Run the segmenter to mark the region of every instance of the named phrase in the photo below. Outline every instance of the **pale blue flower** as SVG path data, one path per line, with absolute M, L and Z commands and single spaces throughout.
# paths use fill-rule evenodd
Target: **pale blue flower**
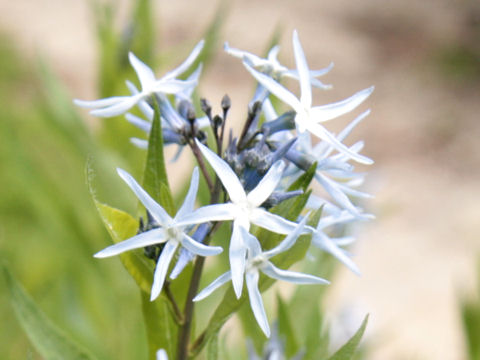
M 169 265 L 178 247 L 180 246 L 185 248 L 194 254 L 202 256 L 216 255 L 224 250 L 220 247 L 213 247 L 204 245 L 194 240 L 188 234 L 190 226 L 199 222 L 194 221 L 189 223 L 178 224 L 177 220 L 193 211 L 195 199 L 197 194 L 199 177 L 198 168 L 195 168 L 193 172 L 190 187 L 184 202 L 173 219 L 135 180 L 132 176 L 122 169 L 117 169 L 119 175 L 124 180 L 151 215 L 154 220 L 158 223 L 159 227 L 139 234 L 131 238 L 108 247 L 93 256 L 100 258 L 114 256 L 129 250 L 135 249 L 157 244 L 165 244 L 163 248 L 157 263 L 154 275 L 154 279 L 151 292 L 151 300 L 157 298 L 161 291 L 164 283 Z M 194 216 L 192 220 L 196 220 Z
M 299 75 L 301 95 L 299 99 L 292 93 L 273 79 L 256 70 L 245 61 L 245 65 L 248 71 L 269 91 L 294 109 L 296 113 L 295 122 L 300 137 L 306 131 L 312 134 L 323 140 L 340 152 L 345 154 L 356 161 L 366 164 L 373 164 L 372 160 L 351 150 L 343 144 L 332 134 L 324 127 L 320 123 L 336 118 L 353 110 L 365 100 L 373 92 L 373 87 L 365 89 L 344 100 L 334 103 L 321 106 L 312 106 L 312 96 L 310 75 L 305 56 L 299 41 L 297 31 L 293 32 L 293 43 L 295 59 Z
M 294 244 L 299 235 L 303 232 L 307 220 L 306 216 L 287 237 L 274 248 L 266 251 L 262 251 L 259 241 L 242 227 L 239 229 L 244 240 L 247 251 L 247 255 L 245 273 L 245 279 L 252 311 L 260 327 L 268 338 L 270 335 L 270 330 L 261 295 L 258 285 L 259 277 L 261 272 L 268 276 L 277 280 L 281 280 L 291 282 L 297 284 L 329 284 L 329 281 L 312 275 L 289 271 L 277 268 L 269 259 L 281 253 L 289 250 Z M 212 293 L 216 289 L 232 279 L 232 272 L 228 271 L 220 276 L 198 294 L 193 300 L 198 301 L 203 299 Z
M 355 205 L 349 197 L 362 198 L 371 198 L 370 194 L 355 189 L 362 184 L 364 179 L 364 173 L 355 173 L 353 165 L 349 164 L 350 156 L 344 153 L 333 153 L 334 147 L 324 141 L 319 142 L 314 148 L 309 140 L 299 139 L 297 142 L 298 146 L 287 154 L 287 158 L 293 161 L 293 153 L 298 152 L 299 156 L 308 159 L 309 164 L 317 163 L 315 178 L 330 196 L 336 204 L 354 214 L 361 216 L 361 209 Z M 334 135 L 339 142 L 342 142 L 355 126 L 369 114 L 368 110 L 361 114 L 336 136 Z M 362 149 L 364 144 L 362 140 L 349 147 L 350 152 L 358 154 Z M 293 178 L 301 171 L 295 167 L 290 173 Z
M 230 198 L 230 202 L 223 204 L 214 204 L 197 209 L 192 213 L 179 220 L 179 224 L 188 224 L 217 221 L 233 220 L 233 228 L 229 251 L 229 257 L 232 274 L 232 281 L 236 296 L 240 298 L 243 285 L 243 275 L 245 268 L 245 258 L 247 249 L 244 240 L 244 233 L 248 233 L 251 223 L 276 233 L 288 234 L 298 225 L 266 210 L 261 206 L 273 192 L 281 179 L 285 165 L 282 160 L 275 162 L 256 187 L 247 194 L 237 176 L 227 163 L 219 157 L 212 151 L 197 141 L 197 145 L 220 179 Z
M 299 80 L 299 75 L 297 70 L 290 70 L 279 62 L 277 58 L 280 47 L 277 45 L 271 48 L 266 58 L 262 58 L 251 53 L 234 48 L 231 48 L 227 42 L 224 45 L 224 50 L 229 54 L 235 57 L 242 59 L 257 70 L 277 80 L 280 80 L 285 77 Z M 329 89 L 332 85 L 325 85 L 316 78 L 327 74 L 333 67 L 333 63 L 323 69 L 319 70 L 309 70 L 310 81 L 313 86 L 324 89 Z
M 347 251 L 340 247 L 349 245 L 354 242 L 354 238 L 350 236 L 347 236 L 335 238 L 330 237 L 325 231 L 326 228 L 333 226 L 344 226 L 349 223 L 360 220 L 368 220 L 374 217 L 373 215 L 367 214 L 362 214 L 362 216 L 355 215 L 345 209 L 340 212 L 322 217 L 315 228 L 308 226 L 307 228 L 312 234 L 312 245 L 321 249 L 329 253 L 336 258 L 351 270 L 354 274 L 361 275 L 357 265 L 353 261 Z
M 191 125 L 187 120 L 182 117 L 179 113 L 172 105 L 166 96 L 160 94 L 156 96 L 159 103 L 163 135 L 165 146 L 174 143 L 179 145 L 177 152 L 172 160 L 176 160 L 180 154 L 186 142 L 184 138 L 183 134 L 188 133 Z M 147 137 L 149 135 L 151 128 L 154 115 L 154 109 L 147 101 L 141 100 L 137 105 L 147 120 L 136 115 L 129 113 L 124 114 L 127 121 L 146 133 Z M 194 87 L 192 86 L 175 95 L 175 102 L 177 106 L 183 100 L 190 100 Z M 204 116 L 199 118 L 195 119 L 195 126 L 199 129 L 211 126 L 208 117 Z M 133 137 L 129 139 L 134 145 L 142 149 L 148 149 L 148 140 Z M 186 80 L 197 84 L 202 67 L 201 64 Z M 133 83 L 127 81 L 127 85 L 133 96 L 140 93 Z
M 141 91 L 130 96 L 116 96 L 93 101 L 73 100 L 79 106 L 94 109 L 90 113 L 95 116 L 106 117 L 110 117 L 119 115 L 125 112 L 146 98 L 156 94 L 178 94 L 186 91 L 190 88 L 196 86 L 196 81 L 191 80 L 187 81 L 177 80 L 176 78 L 187 70 L 193 63 L 200 53 L 205 42 L 202 39 L 196 46 L 187 59 L 178 67 L 157 80 L 152 69 L 141 61 L 131 52 L 129 54 L 129 60 L 137 75 L 141 86 Z

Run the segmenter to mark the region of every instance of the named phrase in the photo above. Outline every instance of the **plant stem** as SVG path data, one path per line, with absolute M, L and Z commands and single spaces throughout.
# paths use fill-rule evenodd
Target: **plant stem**
M 170 303 L 175 317 L 177 322 L 179 325 L 183 325 L 184 321 L 183 315 L 181 312 L 170 288 L 170 283 L 168 280 L 165 284 L 164 288 L 166 296 Z
M 201 153 L 200 150 L 194 141 L 189 141 L 189 144 L 201 170 L 203 174 L 209 188 L 210 193 L 213 194 L 214 190 L 214 184 L 209 174 L 208 173 Z
M 197 293 L 203 268 L 205 257 L 197 257 L 195 263 L 192 277 L 188 293 L 184 311 L 184 323 L 180 330 L 179 335 L 178 343 L 177 360 L 187 360 L 188 355 L 190 334 L 191 326 L 193 319 L 194 304 L 192 300 Z
M 197 293 L 200 283 L 201 275 L 203 271 L 203 267 L 205 262 L 205 257 L 200 256 L 196 258 L 188 292 L 183 315 L 184 322 L 179 331 L 177 358 L 179 360 L 187 360 L 189 353 L 189 345 L 191 326 L 193 320 L 194 304 L 193 299 Z M 208 235 L 206 236 L 204 244 L 208 245 L 210 238 L 218 228 L 221 222 L 217 222 L 212 227 Z M 212 199 L 212 201 L 216 199 Z

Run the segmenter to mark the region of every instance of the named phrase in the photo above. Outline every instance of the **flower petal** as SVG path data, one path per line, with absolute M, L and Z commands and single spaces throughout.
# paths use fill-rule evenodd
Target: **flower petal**
M 175 279 L 183 270 L 190 261 L 192 261 L 195 255 L 184 247 L 182 247 L 179 254 L 178 259 L 175 266 L 170 274 L 170 279 Z M 198 226 L 191 238 L 197 242 L 203 243 L 207 234 L 210 232 L 211 226 L 207 224 L 203 224 Z
M 246 275 L 246 283 L 248 290 L 250 305 L 254 315 L 260 327 L 267 337 L 270 337 L 270 330 L 262 299 L 261 294 L 258 288 L 259 273 L 256 271 L 249 271 Z
M 294 231 L 289 233 L 287 237 L 275 247 L 263 253 L 268 258 L 272 257 L 290 249 L 295 243 L 298 237 L 303 231 L 306 223 L 308 219 L 308 214 L 302 220 L 296 227 Z
M 296 30 L 294 30 L 293 35 L 293 43 L 295 62 L 298 70 L 300 83 L 301 95 L 300 101 L 304 108 L 310 108 L 312 104 L 312 96 L 310 80 L 310 75 L 308 65 L 302 48 L 299 39 L 298 34 Z
M 199 301 L 205 298 L 218 288 L 230 280 L 231 280 L 231 272 L 227 271 L 216 279 L 200 292 L 193 300 L 194 302 Z
M 282 177 L 283 172 L 285 168 L 285 163 L 280 160 L 275 162 L 257 185 L 253 190 L 251 190 L 247 196 L 248 203 L 255 207 L 259 207 L 272 193 L 275 189 L 280 181 Z
M 117 167 L 117 172 L 121 178 L 125 181 L 140 201 L 150 213 L 154 218 L 155 220 L 164 225 L 169 224 L 172 220 L 166 211 L 152 198 L 150 196 L 136 181 L 129 173 Z
M 349 112 L 353 110 L 358 106 L 366 99 L 370 96 L 374 89 L 373 86 L 358 92 L 350 97 L 346 99 L 337 102 L 311 108 L 310 113 L 312 117 L 311 120 L 315 122 L 322 122 L 330 120 L 340 116 Z
M 244 60 L 244 64 L 247 70 L 251 73 L 253 77 L 269 91 L 274 95 L 287 104 L 293 108 L 296 112 L 300 112 L 304 111 L 303 107 L 300 101 L 296 97 L 296 96 L 284 87 L 277 82 L 271 78 L 257 71 L 250 66 Z
M 102 250 L 94 255 L 94 257 L 99 258 L 103 258 L 117 255 L 126 251 L 144 247 L 150 245 L 163 243 L 165 241 L 165 237 L 164 230 L 160 228 L 156 228 L 146 232 L 141 233 L 128 239 L 110 246 Z
M 148 149 L 148 140 L 141 139 L 133 137 L 134 138 L 130 138 L 130 142 L 137 147 L 144 150 Z
M 316 172 L 315 177 L 318 182 L 322 185 L 327 192 L 333 199 L 336 203 L 353 214 L 358 214 L 359 212 L 357 208 L 353 204 L 345 193 L 341 191 L 337 183 L 333 181 L 319 172 Z
M 288 220 L 287 220 L 280 216 L 269 212 L 261 208 L 253 209 L 251 213 L 250 221 L 254 224 L 261 227 L 273 232 L 286 235 L 295 230 L 297 224 Z
M 345 246 L 350 245 L 355 242 L 356 239 L 354 237 L 350 236 L 345 236 L 347 237 L 332 238 L 331 240 L 338 246 Z
M 188 192 L 182 205 L 176 214 L 174 219 L 178 219 L 185 215 L 189 214 L 193 212 L 197 193 L 198 189 L 199 177 L 199 172 L 198 167 L 195 167 L 193 171 L 190 186 Z
M 202 207 L 197 209 L 191 213 L 179 218 L 175 221 L 176 226 L 184 226 L 203 223 L 211 221 L 221 221 L 232 220 L 236 217 L 237 211 L 237 206 L 231 203 L 227 203 L 225 204 L 215 204 Z
M 359 115 L 348 125 L 338 134 L 337 138 L 339 141 L 343 141 L 350 133 L 356 125 L 357 125 L 366 117 L 371 113 L 370 108 Z
M 278 60 L 277 60 L 280 47 L 279 45 L 274 45 L 269 51 L 266 59 L 272 63 L 278 63 Z
M 199 55 L 202 50 L 205 43 L 206 42 L 202 39 L 194 48 L 185 61 L 182 63 L 175 69 L 167 73 L 162 79 L 163 80 L 172 79 L 177 77 L 186 71 L 195 61 Z
M 161 349 L 157 351 L 156 356 L 156 360 L 168 360 L 168 357 L 166 351 L 163 349 Z
M 137 116 L 130 113 L 126 113 L 128 114 L 125 114 L 125 117 L 129 123 L 130 123 L 148 134 L 150 131 L 152 126 L 151 122 L 145 120 Z
M 203 68 L 203 64 L 200 64 L 195 70 L 186 80 L 188 81 L 192 81 L 196 84 L 195 85 L 188 88 L 183 91 L 176 94 L 176 99 L 175 99 L 177 104 L 182 100 L 190 100 L 191 97 L 194 90 L 195 86 L 197 86 L 201 72 Z
M 89 108 L 93 109 L 102 108 L 109 106 L 111 106 L 119 103 L 131 97 L 129 96 L 115 96 L 113 97 L 109 97 L 107 98 L 90 101 L 75 99 L 73 101 L 75 105 L 85 108 Z
M 123 114 L 125 112 L 134 106 L 137 102 L 141 100 L 144 95 L 140 94 L 134 96 L 126 97 L 122 101 L 110 106 L 100 109 L 93 110 L 89 113 L 94 116 L 105 117 L 111 117 Z
M 230 265 L 232 276 L 232 282 L 235 294 L 238 299 L 242 293 L 244 274 L 245 270 L 246 256 L 246 247 L 242 236 L 241 227 L 237 222 L 234 222 L 233 227 L 229 250 L 229 257 Z
M 272 103 L 271 103 L 270 99 L 267 98 L 263 103 L 262 106 L 262 110 L 267 122 L 272 121 L 278 118 L 278 116 L 274 108 Z
M 338 151 L 347 155 L 352 159 L 360 163 L 368 165 L 373 164 L 373 160 L 369 159 L 369 158 L 351 151 L 348 147 L 343 144 L 325 128 L 322 125 L 311 122 L 305 124 L 307 130 L 316 136 L 325 141 L 335 148 Z
M 153 72 L 150 67 L 149 67 L 135 56 L 132 52 L 129 52 L 129 60 L 136 73 L 141 85 L 142 91 L 147 90 L 155 80 L 155 76 Z
M 261 246 L 257 238 L 251 234 L 243 227 L 239 227 L 246 246 L 247 247 L 249 252 L 248 257 L 250 258 L 254 258 L 259 255 L 263 253 L 262 252 Z
M 307 274 L 279 269 L 279 268 L 275 267 L 272 263 L 269 262 L 260 270 L 270 277 L 275 279 L 289 282 L 297 284 L 329 284 L 330 282 L 322 278 Z
M 204 156 L 208 161 L 220 179 L 223 185 L 227 191 L 233 203 L 237 203 L 242 202 L 246 199 L 246 194 L 244 189 L 237 176 L 228 164 L 212 151 L 208 148 L 195 139 L 196 143 Z
M 358 275 L 360 275 L 360 271 L 354 262 L 345 254 L 344 250 L 340 248 L 330 239 L 324 234 L 320 231 L 313 232 L 312 243 L 317 247 L 329 253 L 335 257 L 346 266 L 353 272 Z
M 198 255 L 203 256 L 208 256 L 217 255 L 223 251 L 223 248 L 218 246 L 208 246 L 196 241 L 186 234 L 184 234 L 182 245 L 184 247 L 191 252 Z
M 142 100 L 140 101 L 139 101 L 137 105 L 141 111 L 145 116 L 145 117 L 151 121 L 153 121 L 154 113 L 154 112 L 153 108 L 149 105 L 147 101 Z M 127 86 L 132 95 L 135 95 L 139 94 L 139 91 L 133 83 L 127 80 L 126 83 Z
M 152 301 L 156 299 L 159 295 L 162 289 L 170 263 L 176 250 L 178 246 L 178 242 L 174 241 L 168 241 L 165 245 L 158 260 L 155 271 L 154 275 L 154 279 L 152 287 L 150 300 Z
M 196 82 L 194 81 L 170 79 L 172 80 L 165 80 L 167 81 L 161 80 L 154 83 L 151 90 L 153 94 L 154 93 L 175 94 L 185 91 L 191 87 L 196 87 Z

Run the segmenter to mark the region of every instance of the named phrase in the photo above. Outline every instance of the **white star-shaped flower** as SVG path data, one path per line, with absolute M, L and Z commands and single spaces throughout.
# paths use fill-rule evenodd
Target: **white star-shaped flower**
M 256 187 L 247 194 L 237 176 L 227 163 L 205 146 L 197 141 L 197 145 L 220 179 L 230 198 L 230 202 L 223 204 L 214 204 L 197 209 L 192 213 L 179 220 L 179 224 L 189 224 L 213 221 L 220 221 L 233 220 L 233 228 L 229 251 L 229 257 L 232 276 L 232 281 L 236 296 L 240 298 L 243 285 L 243 276 L 245 269 L 245 259 L 247 248 L 244 241 L 244 233 L 248 233 L 251 223 L 276 233 L 288 234 L 298 225 L 266 210 L 260 206 L 272 193 L 281 179 L 285 165 L 282 160 L 275 162 Z
M 192 52 L 184 62 L 178 67 L 157 80 L 151 68 L 138 59 L 131 51 L 129 54 L 129 60 L 139 79 L 141 87 L 141 91 L 130 96 L 116 96 L 92 101 L 74 100 L 75 104 L 82 107 L 94 109 L 90 113 L 95 116 L 106 117 L 116 116 L 122 114 L 146 98 L 154 94 L 176 94 L 185 92 L 187 89 L 196 85 L 196 81 L 191 80 L 185 81 L 175 79 L 190 67 L 200 53 L 205 42 L 202 39 L 196 46 Z
M 307 218 L 306 216 L 287 237 L 279 244 L 275 247 L 266 251 L 262 251 L 259 241 L 242 227 L 240 228 L 240 232 L 245 241 L 247 249 L 247 253 L 245 277 L 251 307 L 255 317 L 260 327 L 268 338 L 270 335 L 270 330 L 261 295 L 258 286 L 260 272 L 274 279 L 286 281 L 298 284 L 329 284 L 329 281 L 312 275 L 289 271 L 277 268 L 269 259 L 291 248 L 294 244 L 299 235 L 303 232 Z M 203 299 L 212 293 L 216 289 L 232 279 L 232 273 L 229 271 L 220 276 L 198 294 L 193 301 L 198 301 Z
M 277 45 L 271 48 L 266 58 L 262 58 L 249 52 L 230 47 L 227 41 L 224 45 L 224 50 L 229 54 L 235 57 L 240 58 L 259 71 L 277 80 L 280 80 L 284 77 L 291 78 L 299 80 L 299 75 L 297 70 L 290 70 L 279 62 L 277 58 L 280 47 Z M 333 62 L 327 67 L 320 70 L 309 70 L 310 81 L 313 86 L 324 89 L 329 89 L 332 85 L 325 85 L 316 78 L 327 74 L 333 67 Z
M 194 204 L 198 188 L 198 183 L 199 179 L 198 168 L 195 168 L 193 172 L 190 187 L 184 202 L 173 219 L 166 211 L 138 184 L 132 176 L 122 169 L 117 169 L 118 173 L 131 189 L 140 201 L 150 213 L 154 220 L 158 223 L 159 227 L 139 234 L 131 238 L 108 247 L 93 256 L 100 258 L 114 256 L 129 250 L 135 249 L 157 244 L 165 244 L 163 248 L 157 263 L 154 275 L 154 279 L 151 292 L 151 300 L 157 298 L 163 287 L 169 265 L 178 247 L 182 246 L 194 254 L 202 256 L 216 255 L 224 250 L 220 247 L 206 246 L 192 239 L 187 233 L 191 225 L 199 223 L 196 221 L 184 223 L 182 225 L 176 224 L 178 219 L 192 212 L 194 208 Z M 195 220 L 194 216 L 191 220 Z
M 313 148 L 306 143 L 299 147 L 305 154 L 312 157 L 313 161 L 317 161 L 317 167 L 315 175 L 315 179 L 319 182 L 336 203 L 353 214 L 361 216 L 361 209 L 354 205 L 349 197 L 362 198 L 371 198 L 370 194 L 354 189 L 363 183 L 364 177 L 364 173 L 355 173 L 353 165 L 349 164 L 350 156 L 344 153 L 339 153 L 333 154 L 334 147 L 326 142 L 322 141 Z M 337 141 L 342 142 L 355 126 L 365 118 L 370 112 L 368 110 L 361 114 L 336 136 Z M 364 144 L 363 141 L 359 141 L 349 147 L 350 151 L 357 154 L 362 150 Z
M 299 99 L 292 93 L 273 79 L 256 70 L 245 61 L 245 65 L 248 71 L 269 91 L 284 102 L 293 108 L 296 112 L 295 122 L 299 136 L 307 131 L 312 134 L 323 140 L 340 152 L 361 163 L 368 164 L 373 164 L 372 160 L 351 150 L 343 144 L 332 134 L 325 128 L 320 123 L 336 118 L 353 110 L 365 100 L 372 92 L 374 88 L 372 87 L 363 90 L 344 100 L 330 104 L 319 106 L 312 106 L 312 96 L 310 75 L 305 56 L 298 38 L 298 34 L 294 30 L 293 37 L 293 43 L 295 59 L 299 75 L 301 95 Z

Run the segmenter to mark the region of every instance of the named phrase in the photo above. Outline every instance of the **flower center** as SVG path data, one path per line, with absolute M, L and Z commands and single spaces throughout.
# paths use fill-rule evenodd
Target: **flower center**
M 267 260 L 263 255 L 258 255 L 252 259 L 249 259 L 248 261 L 247 268 L 251 269 L 256 268 L 256 269 L 260 269 L 266 264 Z
M 166 234 L 168 239 L 171 240 L 175 240 L 179 242 L 181 242 L 182 238 L 182 232 L 176 227 L 170 227 L 166 229 Z

